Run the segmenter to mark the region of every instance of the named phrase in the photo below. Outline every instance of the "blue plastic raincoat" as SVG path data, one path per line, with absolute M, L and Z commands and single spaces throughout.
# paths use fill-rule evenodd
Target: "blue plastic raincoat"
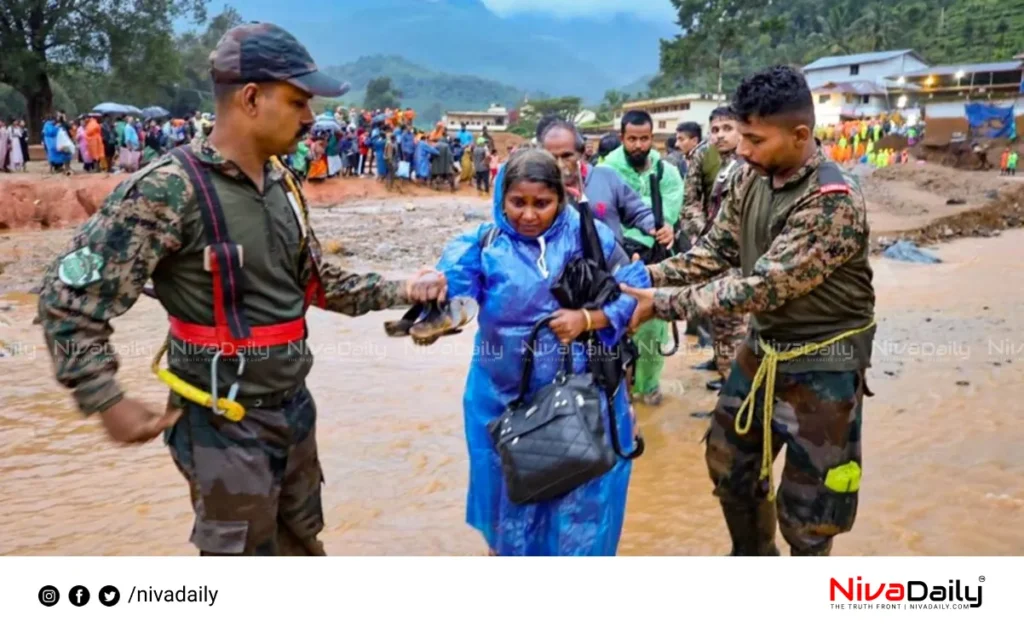
M 59 151 L 57 148 L 57 139 L 60 129 L 60 125 L 52 120 L 47 120 L 44 124 L 42 134 L 44 146 L 46 150 L 48 162 L 54 165 L 62 165 L 70 160 L 70 155 Z
M 431 176 L 431 158 L 439 154 L 438 150 L 431 146 L 425 139 L 416 144 L 414 152 L 414 169 L 417 179 L 429 180 Z
M 468 296 L 479 302 L 478 331 L 464 396 L 464 418 L 470 465 L 466 521 L 482 533 L 491 549 L 499 555 L 615 555 L 622 527 L 632 463 L 622 460 L 609 472 L 559 499 L 530 505 L 516 505 L 508 500 L 497 454 L 485 427 L 518 395 L 525 341 L 536 322 L 560 308 L 550 289 L 567 263 L 582 253 L 579 213 L 569 205 L 561 211 L 549 229 L 537 239 L 520 236 L 506 220 L 502 207 L 503 167 L 496 180 L 493 208 L 494 224 L 487 223 L 447 244 L 437 268 L 448 277 L 449 297 Z M 629 264 L 610 230 L 599 221 L 596 225 L 606 255 L 620 281 L 641 289 L 650 287 L 650 278 L 640 262 Z M 536 363 L 528 397 L 555 379 L 559 359 L 557 339 L 549 329 L 542 330 L 536 349 Z M 611 345 L 624 335 L 637 301 L 624 294 L 603 308 L 612 325 L 598 333 L 603 341 Z M 633 449 L 632 416 L 624 383 L 614 395 L 616 427 L 624 453 Z M 574 371 L 580 372 L 586 369 L 586 357 L 582 345 L 573 344 Z M 496 225 L 501 230 L 486 249 L 482 244 L 489 230 Z M 609 415 L 602 401 L 606 421 Z

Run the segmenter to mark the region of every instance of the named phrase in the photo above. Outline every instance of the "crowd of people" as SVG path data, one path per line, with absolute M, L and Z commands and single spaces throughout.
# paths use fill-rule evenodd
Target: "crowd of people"
M 504 154 L 500 152 L 486 126 L 476 136 L 463 125 L 458 131 L 450 131 L 440 121 L 430 132 L 415 125 L 415 112 L 411 109 L 357 110 L 353 108 L 346 111 L 339 107 L 333 112 L 325 112 L 285 162 L 303 179 L 313 182 L 321 182 L 329 178 L 374 176 L 385 183 L 390 191 L 401 180 L 435 188 L 446 186 L 452 191 L 464 184 L 474 185 L 482 195 L 489 194 L 499 169 L 514 148 L 506 146 Z
M 864 164 L 876 167 L 883 167 L 894 164 L 910 162 L 911 158 L 908 147 L 914 147 L 924 132 L 924 121 L 910 126 L 897 115 L 889 116 L 884 114 L 876 118 L 844 121 L 837 124 L 819 126 L 815 128 L 815 137 L 822 145 L 828 156 L 836 162 L 845 165 Z M 906 147 L 900 150 L 879 147 L 880 140 L 888 136 L 898 136 L 906 138 Z
M 28 136 L 24 120 L 12 118 L 9 123 L 0 118 L 0 171 L 10 173 L 25 171 L 29 159 L 28 144 Z
M 197 112 L 190 118 L 143 118 L 131 115 L 113 115 L 94 112 L 70 119 L 63 111 L 57 111 L 43 121 L 42 144 L 51 173 L 73 174 L 75 162 L 84 173 L 106 173 L 133 172 L 175 147 L 189 143 L 195 137 L 209 132 L 213 123 L 213 116 Z M 26 143 L 24 147 L 24 160 L 28 159 Z M 23 125 L 19 136 L 25 140 Z

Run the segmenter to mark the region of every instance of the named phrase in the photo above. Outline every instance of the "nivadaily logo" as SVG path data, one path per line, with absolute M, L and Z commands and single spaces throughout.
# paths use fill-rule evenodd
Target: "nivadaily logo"
M 968 608 L 980 608 L 983 602 L 982 593 L 985 576 L 980 576 L 978 585 L 970 585 L 959 580 L 949 580 L 947 585 L 933 585 L 925 581 L 887 582 L 878 583 L 864 582 L 861 576 L 840 580 L 832 577 L 830 581 L 830 601 L 840 607 L 844 601 L 852 604 L 853 608 L 955 609 Z

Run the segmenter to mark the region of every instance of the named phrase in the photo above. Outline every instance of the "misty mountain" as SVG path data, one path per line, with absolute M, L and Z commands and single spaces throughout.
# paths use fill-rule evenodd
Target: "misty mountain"
M 247 0 L 241 10 L 246 20 L 273 21 L 294 33 L 309 49 L 321 66 L 331 66 L 373 55 L 398 55 L 418 65 L 445 73 L 473 75 L 531 91 L 541 91 L 553 95 L 577 95 L 588 101 L 599 101 L 605 91 L 658 70 L 659 37 L 668 37 L 678 30 L 672 23 L 655 23 L 629 15 L 566 19 L 538 13 L 518 14 L 503 18 L 490 11 L 480 0 L 340 0 L 300 11 L 274 0 Z
M 344 65 L 325 67 L 324 72 L 351 84 L 352 90 L 340 99 L 348 104 L 361 105 L 365 96 L 365 88 L 371 79 L 381 76 L 392 78 L 392 85 L 402 92 L 401 104 L 405 107 L 411 107 L 430 121 L 439 119 L 444 110 L 472 110 L 485 109 L 494 102 L 513 109 L 522 99 L 526 91 L 494 81 L 473 76 L 438 72 L 413 63 L 403 57 L 395 55 L 375 55 L 363 57 Z

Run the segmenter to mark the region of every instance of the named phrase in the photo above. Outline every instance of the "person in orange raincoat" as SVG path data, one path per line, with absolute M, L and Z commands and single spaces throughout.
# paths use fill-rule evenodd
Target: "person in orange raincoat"
M 311 138 L 310 143 L 309 164 L 309 173 L 307 179 L 311 181 L 321 181 L 326 179 L 328 175 L 328 166 L 326 152 L 326 144 L 322 139 L 312 140 Z
M 1008 172 L 1008 165 L 1010 153 L 1009 147 L 1001 154 L 1000 161 L 1000 171 L 1001 175 L 1006 175 Z
M 98 164 L 101 171 L 106 172 L 108 168 L 104 148 L 102 133 L 102 128 L 99 121 L 99 117 L 94 116 L 89 118 L 85 124 L 85 135 L 89 153 Z
M 434 129 L 429 136 L 429 140 L 435 143 L 445 136 L 447 131 L 443 121 L 439 121 L 436 125 Z

